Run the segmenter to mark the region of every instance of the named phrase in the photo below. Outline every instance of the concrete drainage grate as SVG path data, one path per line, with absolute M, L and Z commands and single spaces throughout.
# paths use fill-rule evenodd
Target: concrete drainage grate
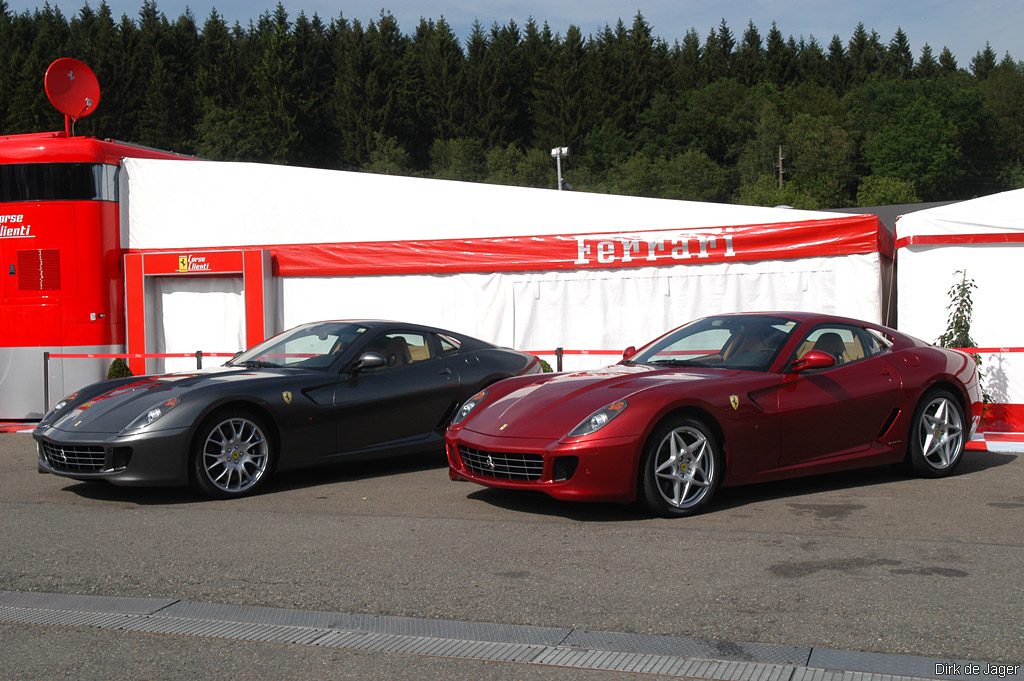
M 398 653 L 486 661 L 523 663 L 583 669 L 618 671 L 734 681 L 788 681 L 794 668 L 744 662 L 717 662 L 643 653 L 585 649 L 565 646 L 424 636 L 396 633 L 343 630 L 332 627 L 295 626 L 286 624 L 199 619 L 180 616 L 86 612 L 0 605 L 0 621 L 30 624 L 100 628 L 147 633 L 307 645 L 366 651 Z M 463 633 L 472 637 L 472 631 L 467 629 Z
M 182 602 L 168 599 L 116 598 L 0 591 L 0 621 L 33 625 L 85 627 L 149 633 L 277 643 L 487 661 L 493 661 L 727 681 L 905 681 L 933 677 L 934 659 L 781 646 L 552 628 L 449 621 Z

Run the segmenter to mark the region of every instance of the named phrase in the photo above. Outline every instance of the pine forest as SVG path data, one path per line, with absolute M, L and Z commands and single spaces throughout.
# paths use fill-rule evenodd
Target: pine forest
M 17 14 L 0 0 L 0 134 L 62 130 L 65 120 L 48 102 L 42 78 L 52 60 L 71 56 L 87 63 L 98 77 L 103 93 L 96 113 L 75 123 L 75 134 L 112 138 L 216 160 L 246 161 L 551 188 L 557 184 L 552 148 L 569 147 L 562 169 L 568 189 L 642 196 L 814 209 L 964 199 L 1024 186 L 1024 64 L 982 45 L 967 65 L 924 42 L 915 50 L 902 28 L 888 39 L 859 23 L 847 38 L 792 37 L 782 26 L 733 28 L 724 20 L 704 35 L 693 29 L 671 44 L 656 35 L 641 13 L 628 20 L 610 18 L 601 30 L 585 35 L 577 26 L 552 27 L 542 21 L 476 24 L 462 41 L 443 17 L 422 20 L 407 33 L 387 10 L 371 20 L 290 13 L 282 4 L 243 25 L 228 25 L 215 10 L 202 21 L 188 13 L 169 19 L 152 0 L 144 0 L 137 16 L 115 18 L 104 1 L 68 17 L 50 6 Z

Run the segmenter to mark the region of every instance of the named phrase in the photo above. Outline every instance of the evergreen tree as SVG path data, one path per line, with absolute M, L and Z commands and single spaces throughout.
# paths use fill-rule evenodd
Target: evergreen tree
M 734 69 L 737 80 L 748 87 L 760 83 L 764 76 L 765 68 L 764 54 L 761 35 L 751 19 L 743 35 L 741 43 L 735 54 Z
M 21 43 L 21 50 L 15 49 L 21 63 L 12 58 L 9 64 L 16 76 L 10 96 L 7 121 L 10 132 L 33 132 L 41 130 L 63 130 L 64 118 L 49 103 L 43 87 L 43 77 L 50 63 L 63 55 L 70 37 L 67 21 L 60 11 L 46 4 L 42 10 L 37 9 L 31 16 L 25 15 L 15 22 L 14 33 L 25 30 L 22 41 L 15 37 L 15 44 Z
M 851 77 L 849 63 L 845 47 L 837 33 L 831 40 L 826 58 L 824 73 L 825 77 L 825 84 L 838 94 L 845 94 L 849 86 Z
M 940 72 L 940 67 L 933 54 L 932 49 L 926 42 L 922 49 L 920 57 L 914 69 L 914 75 L 919 78 L 928 79 L 934 78 L 938 76 Z
M 293 33 L 295 61 L 290 81 L 295 109 L 296 140 L 287 158 L 290 164 L 315 167 L 333 167 L 335 161 L 333 152 L 340 143 L 341 135 L 329 111 L 330 92 L 329 87 L 333 75 L 331 55 L 331 36 L 328 29 L 316 13 L 311 20 L 301 11 L 294 24 Z
M 798 46 L 796 69 L 797 76 L 796 81 L 800 83 L 810 83 L 823 86 L 826 84 L 826 71 L 827 61 L 826 56 L 820 45 L 812 36 L 808 43 L 801 39 Z
M 464 80 L 464 53 L 450 26 L 442 16 L 437 22 L 422 18 L 409 49 L 419 84 L 420 94 L 417 104 L 417 115 L 420 122 L 415 134 L 414 156 L 425 161 L 423 150 L 428 150 L 434 139 L 448 139 L 454 137 L 464 126 L 463 109 L 465 105 Z
M 639 12 L 630 29 L 622 56 L 626 66 L 622 84 L 625 89 L 623 101 L 628 129 L 635 130 L 638 118 L 648 107 L 654 95 L 663 89 L 667 71 L 667 48 L 662 41 L 655 40 L 649 25 Z
M 899 26 L 885 53 L 884 66 L 886 75 L 891 78 L 908 78 L 912 75 L 914 63 L 913 57 L 908 38 L 902 28 Z
M 585 46 L 579 29 L 575 26 L 570 26 L 564 39 L 556 40 L 552 59 L 545 65 L 540 66 L 535 76 L 533 90 L 533 106 L 534 138 L 541 149 L 568 146 L 574 155 L 583 151 L 582 146 L 586 122 L 584 74 L 585 68 Z
M 950 74 L 955 73 L 959 70 L 957 62 L 954 56 L 948 47 L 944 47 L 940 54 L 939 61 L 940 70 L 945 74 Z
M 629 132 L 633 130 L 635 122 L 630 120 L 627 112 L 625 83 L 627 66 L 626 55 L 627 29 L 620 19 L 614 31 L 608 25 L 598 34 L 587 41 L 585 78 L 586 92 L 586 108 L 591 117 L 589 123 L 598 124 L 602 122 L 608 122 L 618 130 Z
M 701 56 L 703 52 L 699 36 L 695 29 L 690 28 L 685 35 L 682 43 L 674 46 L 671 60 L 674 65 L 672 72 L 672 89 L 676 92 L 682 92 L 698 88 L 702 80 L 702 69 Z
M 977 78 L 981 80 L 985 80 L 996 67 L 996 58 L 995 53 L 990 44 L 986 42 L 984 50 L 978 52 L 971 61 L 970 68 L 971 73 Z
M 333 24 L 334 42 L 334 79 L 331 95 L 330 111 L 336 123 L 340 138 L 335 158 L 339 168 L 357 168 L 369 161 L 371 143 L 375 148 L 374 137 L 377 132 L 369 125 L 364 108 L 366 97 L 366 80 L 370 67 L 364 29 L 358 19 L 351 22 L 340 16 Z
M 768 81 L 780 88 L 790 85 L 796 76 L 795 59 L 796 55 L 791 51 L 778 27 L 773 23 L 768 35 L 765 56 L 767 77 Z
M 705 42 L 701 60 L 703 75 L 703 82 L 709 84 L 721 79 L 730 78 L 732 71 L 733 52 L 735 45 L 735 40 L 724 18 L 717 29 L 712 28 Z
M 863 24 L 859 22 L 848 44 L 848 57 L 850 65 L 851 83 L 860 84 L 868 80 L 881 69 L 884 60 L 885 48 L 881 45 L 878 35 L 874 30 L 868 33 Z

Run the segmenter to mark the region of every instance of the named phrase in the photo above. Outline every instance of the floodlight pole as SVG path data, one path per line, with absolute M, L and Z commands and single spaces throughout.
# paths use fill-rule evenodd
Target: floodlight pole
M 557 173 L 557 189 L 561 192 L 563 189 L 563 185 L 561 165 L 561 160 L 568 157 L 569 153 L 569 147 L 559 147 L 551 149 L 551 154 L 552 158 L 556 159 Z

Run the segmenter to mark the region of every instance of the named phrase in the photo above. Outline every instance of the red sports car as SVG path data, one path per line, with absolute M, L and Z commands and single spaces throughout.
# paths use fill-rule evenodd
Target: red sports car
M 691 515 L 707 505 L 717 488 L 898 462 L 925 478 L 950 475 L 957 466 L 983 410 L 976 362 L 963 352 L 935 347 L 889 328 L 848 318 L 804 313 L 724 314 L 697 320 L 664 335 L 637 351 L 627 350 L 623 362 L 607 368 L 576 373 L 542 374 L 506 379 L 477 393 L 463 405 L 445 434 L 451 477 L 507 489 L 542 491 L 556 498 L 595 501 L 641 501 L 651 512 L 669 517 Z

